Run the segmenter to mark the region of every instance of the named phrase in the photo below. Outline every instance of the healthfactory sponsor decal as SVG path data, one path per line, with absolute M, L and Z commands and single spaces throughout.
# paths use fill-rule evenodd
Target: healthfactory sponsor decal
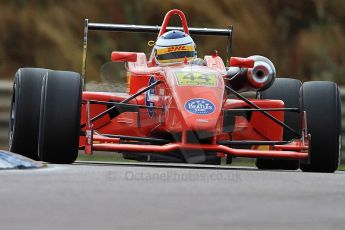
M 204 115 L 213 113 L 215 109 L 215 105 L 210 101 L 206 99 L 200 98 L 194 98 L 196 99 L 191 99 L 186 102 L 184 107 L 185 107 L 186 110 L 191 113 L 200 115 Z

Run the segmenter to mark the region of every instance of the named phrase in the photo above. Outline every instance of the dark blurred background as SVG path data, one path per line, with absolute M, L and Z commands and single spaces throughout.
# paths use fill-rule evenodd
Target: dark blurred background
M 208 27 L 225 28 L 230 25 L 234 25 L 233 55 L 246 57 L 255 54 L 261 54 L 271 59 L 276 65 L 278 76 L 295 77 L 304 80 L 322 80 L 327 79 L 335 81 L 340 84 L 344 84 L 345 66 L 345 0 L 305 0 L 301 1 L 279 0 L 200 0 L 196 1 L 178 0 L 143 0 L 139 1 L 131 0 L 62 0 L 58 1 L 50 0 L 1 0 L 0 5 L 0 73 L 1 79 L 12 79 L 17 68 L 25 66 L 70 70 L 80 72 L 81 66 L 83 26 L 83 19 L 88 18 L 93 22 L 143 24 L 160 25 L 165 14 L 169 10 L 175 8 L 181 9 L 186 15 L 190 26 L 197 27 Z M 149 52 L 147 41 L 154 39 L 154 35 L 109 33 L 105 32 L 91 32 L 88 57 L 88 77 L 96 80 L 99 76 L 99 69 L 102 63 L 109 61 L 110 51 L 115 50 L 144 51 Z M 226 42 L 218 39 L 214 40 L 209 38 L 196 38 L 199 55 L 209 54 L 214 50 L 218 50 L 223 57 L 225 56 Z

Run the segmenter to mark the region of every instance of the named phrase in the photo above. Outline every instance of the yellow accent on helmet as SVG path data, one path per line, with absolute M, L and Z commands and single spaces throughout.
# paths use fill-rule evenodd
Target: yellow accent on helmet
M 173 46 L 165 48 L 157 48 L 157 50 L 156 54 L 159 55 L 165 54 L 173 52 L 177 52 L 190 51 L 195 51 L 195 47 L 191 45 L 185 45 L 181 46 Z

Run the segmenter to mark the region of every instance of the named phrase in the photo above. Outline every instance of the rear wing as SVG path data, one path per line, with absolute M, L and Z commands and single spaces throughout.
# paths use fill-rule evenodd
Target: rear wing
M 89 20 L 85 18 L 84 29 L 84 41 L 83 45 L 82 76 L 85 82 L 86 72 L 86 61 L 87 51 L 88 35 L 88 31 L 99 31 L 120 32 L 145 33 L 156 33 L 158 34 L 161 30 L 162 26 L 141 25 L 119 24 L 94 23 L 89 22 Z M 190 34 L 199 35 L 219 36 L 223 36 L 228 37 L 227 52 L 227 65 L 229 64 L 229 60 L 231 56 L 233 26 L 229 26 L 227 29 L 207 28 L 199 28 L 189 27 L 188 29 Z M 183 31 L 183 27 L 166 27 L 166 30 L 179 30 Z
M 157 33 L 161 30 L 161 26 L 140 25 L 118 24 L 95 23 L 89 23 L 87 19 L 85 21 L 85 25 L 88 29 L 89 30 L 117 32 L 126 32 L 149 33 Z M 227 36 L 231 36 L 232 30 L 232 28 L 225 29 L 205 28 L 197 28 L 189 27 L 189 33 L 191 34 L 200 35 L 204 35 Z M 167 30 L 183 30 L 183 28 L 181 27 L 167 27 Z

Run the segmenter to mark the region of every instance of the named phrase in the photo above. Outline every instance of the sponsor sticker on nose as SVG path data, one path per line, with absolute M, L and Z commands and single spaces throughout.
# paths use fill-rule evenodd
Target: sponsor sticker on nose
M 191 113 L 201 115 L 205 115 L 213 113 L 215 109 L 215 105 L 210 101 L 206 99 L 200 98 L 195 98 L 187 101 L 184 106 L 187 111 Z

